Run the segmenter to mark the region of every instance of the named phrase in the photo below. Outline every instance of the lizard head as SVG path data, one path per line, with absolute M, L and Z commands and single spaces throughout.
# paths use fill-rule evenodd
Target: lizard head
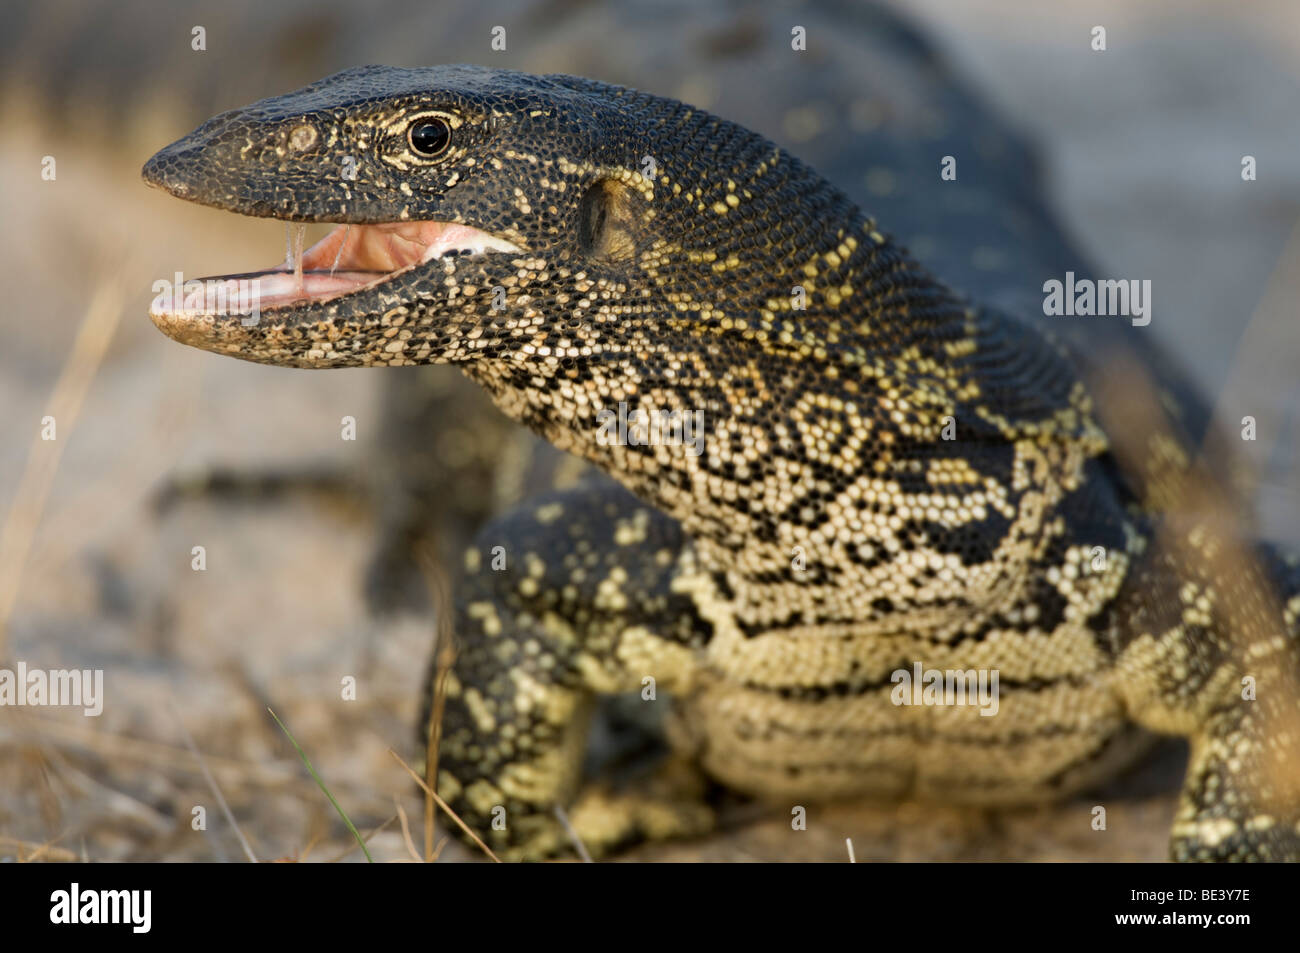
M 481 364 L 484 357 L 537 366 L 542 356 L 574 366 L 597 354 L 626 353 L 638 330 L 672 319 L 680 333 L 764 341 L 810 333 L 812 315 L 835 310 L 852 292 L 850 259 L 882 239 L 835 188 L 761 136 L 678 102 L 584 79 L 465 66 L 407 69 L 371 66 L 344 71 L 299 90 L 218 115 L 148 160 L 144 181 L 183 199 L 237 213 L 298 223 L 333 223 L 336 228 L 309 249 L 289 248 L 284 261 L 264 270 L 174 284 L 159 281 L 150 316 L 166 334 L 186 344 L 258 362 L 309 367 L 428 363 Z
M 150 158 L 143 171 L 144 181 L 183 199 L 241 214 L 301 223 L 335 223 L 326 237 L 308 249 L 290 247 L 283 262 L 264 270 L 197 280 L 177 288 L 160 281 L 150 316 L 165 333 L 183 343 L 259 362 L 311 367 L 460 362 L 525 347 L 532 338 L 528 328 L 582 323 L 582 312 L 634 292 L 643 283 L 653 210 L 653 129 L 615 97 L 595 95 L 588 81 L 466 66 L 420 69 L 365 67 L 345 71 L 294 92 L 219 115 Z

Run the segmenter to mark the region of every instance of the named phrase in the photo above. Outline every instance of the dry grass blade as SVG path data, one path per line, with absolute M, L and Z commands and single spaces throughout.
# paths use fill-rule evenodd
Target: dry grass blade
M 38 844 L 10 837 L 0 836 L 0 849 L 7 848 L 14 848 L 18 862 L 29 863 L 44 860 L 59 862 L 78 862 L 81 858 L 74 852 L 65 848 L 55 846 L 53 841 Z
M 154 741 L 117 734 L 28 711 L 21 719 L 11 718 L 0 730 L 0 744 L 27 739 L 53 748 L 87 752 L 99 757 L 144 764 L 160 771 L 195 771 L 184 749 Z M 272 788 L 288 788 L 304 795 L 315 795 L 315 785 L 296 776 L 296 768 L 288 761 L 268 764 L 208 756 L 205 760 L 215 774 L 228 777 L 240 783 L 256 784 Z
M 71 350 L 53 390 L 47 412 L 55 420 L 56 440 L 46 441 L 39 432 L 34 437 L 20 481 L 0 535 L 0 659 L 5 657 L 8 620 L 20 591 L 24 567 L 68 438 L 75 424 L 85 397 L 114 335 L 123 310 L 125 294 L 120 278 L 115 276 L 102 282 L 95 290 Z
M 435 859 L 433 846 L 436 823 L 433 798 L 437 788 L 438 755 L 440 748 L 441 726 L 444 709 L 446 680 L 456 656 L 450 617 L 451 602 L 445 571 L 427 548 L 420 552 L 420 562 L 428 584 L 436 622 L 436 667 L 429 720 L 426 726 L 425 807 L 425 858 L 428 863 Z
M 169 697 L 168 701 L 176 721 L 177 726 L 187 747 L 198 762 L 203 775 L 227 821 L 231 826 L 248 860 L 253 863 L 258 863 L 256 856 L 234 817 L 215 779 L 209 770 L 204 758 L 184 724 L 183 719 L 174 699 Z
M 398 820 L 399 814 L 394 814 L 366 834 L 363 841 L 366 844 L 370 843 L 374 837 L 392 824 L 394 820 Z M 353 844 L 352 846 L 331 858 L 328 863 L 338 863 L 347 857 L 357 849 L 357 845 Z M 306 860 L 307 853 L 305 850 L 301 859 Z
M 434 850 L 432 859 L 435 863 L 439 858 L 444 848 L 449 841 L 449 835 L 445 835 L 438 843 Z
M 558 804 L 553 807 L 555 815 L 574 845 L 579 856 L 584 863 L 593 863 L 592 858 L 578 834 L 571 824 L 567 815 Z
M 424 862 L 414 844 L 411 835 L 407 814 L 394 794 L 393 802 L 399 818 L 402 832 L 403 840 L 412 861 L 418 863 Z
M 1271 644 L 1276 634 L 1287 630 L 1278 596 L 1267 584 L 1257 554 L 1252 545 L 1253 534 L 1233 505 L 1235 494 L 1212 474 L 1203 458 L 1190 460 L 1183 471 L 1161 473 L 1162 494 L 1169 503 L 1148 548 L 1149 553 L 1171 552 L 1198 569 L 1201 577 L 1231 582 L 1216 591 L 1215 611 L 1228 642 L 1225 648 L 1232 665 L 1242 673 L 1258 671 L 1251 661 L 1256 646 Z M 1122 394 L 1104 394 L 1100 402 L 1123 400 L 1129 425 L 1112 429 L 1112 442 L 1117 457 L 1135 471 L 1148 457 L 1149 435 L 1167 435 L 1173 430 L 1141 368 L 1131 363 L 1124 371 L 1129 380 Z M 1258 780 L 1270 779 L 1263 787 L 1283 792 L 1293 801 L 1300 796 L 1300 772 L 1290 756 L 1274 754 L 1288 749 L 1284 745 L 1264 749 L 1268 756 L 1258 768 Z M 1291 698 L 1300 697 L 1300 682 L 1282 666 L 1275 673 L 1278 695 Z M 1275 722 L 1270 734 L 1283 740 L 1295 737 L 1297 725 L 1293 716 L 1288 723 Z M 1277 718 L 1284 709 L 1279 705 L 1264 709 Z M 1201 546 L 1187 545 L 1192 537 L 1203 539 Z
M 487 846 L 427 784 L 393 749 L 388 751 L 403 768 L 421 787 L 426 793 L 480 848 L 490 859 L 497 863 L 502 862 Z

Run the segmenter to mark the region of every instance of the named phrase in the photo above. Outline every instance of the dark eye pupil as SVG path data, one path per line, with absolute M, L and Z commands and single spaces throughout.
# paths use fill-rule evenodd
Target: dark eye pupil
M 420 121 L 411 128 L 409 137 L 412 147 L 418 152 L 427 156 L 437 155 L 446 149 L 449 143 L 451 131 L 446 122 L 440 119 L 433 119 Z

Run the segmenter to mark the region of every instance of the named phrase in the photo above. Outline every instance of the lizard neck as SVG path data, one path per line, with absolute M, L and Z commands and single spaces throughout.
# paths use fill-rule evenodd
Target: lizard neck
M 741 634 L 838 625 L 920 630 L 939 638 L 954 637 L 973 620 L 1023 611 L 1028 564 L 1073 531 L 1057 513 L 1064 495 L 1084 482 L 1107 445 L 1091 417 L 1088 395 L 1045 339 L 998 313 L 972 308 L 918 266 L 846 202 L 811 225 L 760 287 L 722 281 L 715 303 L 699 311 L 681 311 L 665 301 L 662 314 L 647 317 L 644 337 L 627 318 L 591 347 L 592 358 L 568 363 L 505 358 L 462 365 L 504 411 L 560 448 L 586 458 L 677 521 L 694 541 L 692 558 Z
M 592 348 L 598 356 L 568 365 L 509 358 L 461 364 L 465 373 L 485 387 L 499 407 L 558 447 L 587 459 L 679 522 L 721 560 L 745 555 L 732 569 L 763 580 L 790 561 L 795 546 L 834 559 L 818 539 L 846 491 L 864 492 L 876 481 L 891 481 L 908 462 L 898 454 L 910 443 L 936 441 L 968 386 L 962 367 L 972 351 L 974 312 L 899 250 L 845 199 L 803 230 L 799 244 L 769 267 L 763 285 L 723 281 L 714 302 L 682 311 L 665 299 L 644 337 L 629 333 L 628 319 Z

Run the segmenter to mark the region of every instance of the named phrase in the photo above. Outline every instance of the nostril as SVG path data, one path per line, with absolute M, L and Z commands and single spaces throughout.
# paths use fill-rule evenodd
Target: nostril
M 158 153 L 149 159 L 142 168 L 142 177 L 149 185 L 163 187 L 165 179 L 165 168 L 162 158 L 162 154 Z
M 204 155 L 209 145 L 194 134 L 164 147 L 147 160 L 142 169 L 141 176 L 146 183 L 181 197 L 186 197 L 194 190 L 192 185 L 201 171 L 210 165 L 210 160 Z
M 184 197 L 190 190 L 189 183 L 182 178 L 169 173 L 176 166 L 167 161 L 169 157 L 167 149 L 161 151 L 146 162 L 141 173 L 144 181 L 151 186 L 162 189 L 174 195 Z

